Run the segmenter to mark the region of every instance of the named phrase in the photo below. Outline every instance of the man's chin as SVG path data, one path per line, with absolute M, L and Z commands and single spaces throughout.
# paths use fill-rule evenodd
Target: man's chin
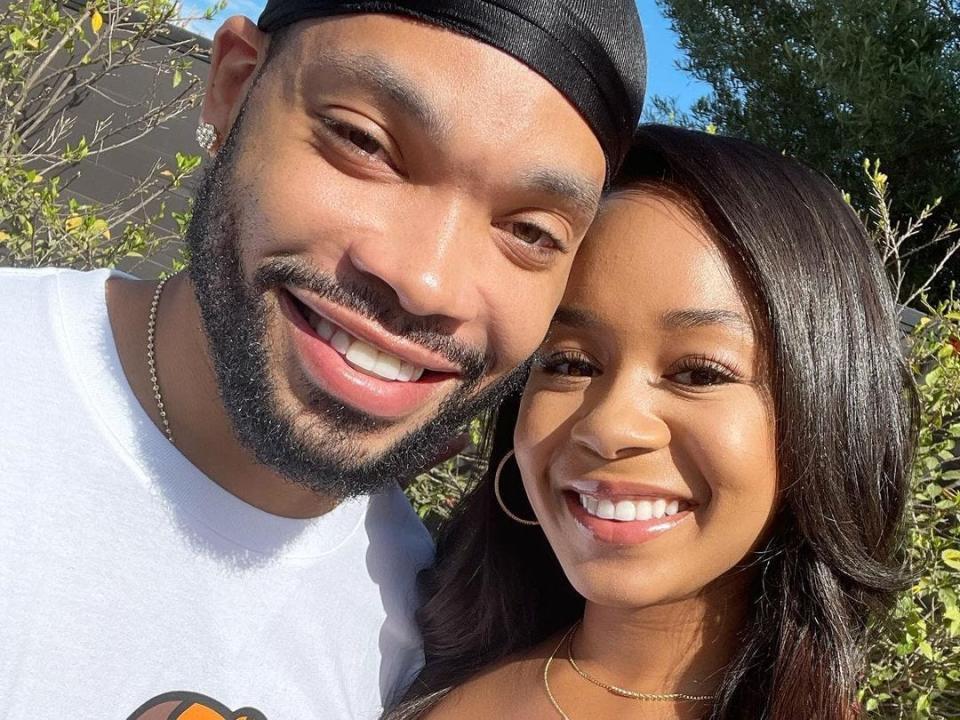
M 472 418 L 496 404 L 504 392 L 517 389 L 516 372 L 478 391 L 468 392 L 463 388 L 448 395 L 440 405 L 427 411 L 431 417 L 419 422 L 414 418 L 396 421 L 373 417 L 349 407 L 331 397 L 315 392 L 306 404 L 297 403 L 299 410 L 285 412 L 274 403 L 251 403 L 258 411 L 239 415 L 231 413 L 237 435 L 245 446 L 253 452 L 259 461 L 279 474 L 327 498 L 339 500 L 378 492 L 396 483 L 404 484 L 446 457 L 452 441 Z

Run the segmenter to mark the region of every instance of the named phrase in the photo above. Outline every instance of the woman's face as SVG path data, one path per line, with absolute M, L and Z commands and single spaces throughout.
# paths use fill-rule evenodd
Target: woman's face
M 606 203 L 578 257 L 564 300 L 525 391 L 515 436 L 516 455 L 533 508 L 570 581 L 581 594 L 595 603 L 620 607 L 644 607 L 693 597 L 722 577 L 746 577 L 731 570 L 748 560 L 773 513 L 776 490 L 775 427 L 763 366 L 762 348 L 740 280 L 708 233 L 678 202 L 658 193 L 640 190 L 616 195 Z

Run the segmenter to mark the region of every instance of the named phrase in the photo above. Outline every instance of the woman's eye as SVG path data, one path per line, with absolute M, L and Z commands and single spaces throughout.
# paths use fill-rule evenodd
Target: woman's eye
M 670 378 L 675 382 L 684 385 L 699 387 L 719 385 L 728 383 L 733 381 L 734 377 L 728 371 L 709 365 L 702 365 L 695 367 L 690 367 L 673 374 Z
M 544 372 L 550 375 L 577 378 L 591 378 L 600 374 L 599 369 L 585 357 L 563 354 L 544 358 L 539 363 Z
M 542 247 L 550 249 L 557 249 L 561 248 L 561 243 L 553 234 L 534 224 L 527 222 L 507 222 L 501 227 L 528 245 Z

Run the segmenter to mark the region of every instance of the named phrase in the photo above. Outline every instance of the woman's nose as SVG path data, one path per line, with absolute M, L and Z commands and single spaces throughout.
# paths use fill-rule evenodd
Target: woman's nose
M 573 441 L 603 459 L 614 460 L 634 454 L 653 451 L 666 447 L 671 439 L 670 428 L 658 413 L 650 387 L 639 388 L 637 383 L 615 383 L 609 387 L 600 399 L 588 409 L 574 424 L 571 433 Z

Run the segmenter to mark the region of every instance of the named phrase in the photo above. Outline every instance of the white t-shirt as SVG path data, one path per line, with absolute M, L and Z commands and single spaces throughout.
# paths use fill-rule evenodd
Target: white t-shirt
M 154 697 L 177 691 L 203 694 L 200 705 L 255 708 L 270 720 L 368 719 L 377 717 L 390 694 L 408 682 L 421 661 L 420 641 L 413 621 L 415 572 L 430 561 L 433 545 L 399 488 L 344 503 L 320 519 L 298 520 L 270 515 L 238 499 L 207 478 L 170 444 L 145 413 L 125 381 L 105 308 L 106 271 L 0 271 L 0 718 L 125 718 Z

